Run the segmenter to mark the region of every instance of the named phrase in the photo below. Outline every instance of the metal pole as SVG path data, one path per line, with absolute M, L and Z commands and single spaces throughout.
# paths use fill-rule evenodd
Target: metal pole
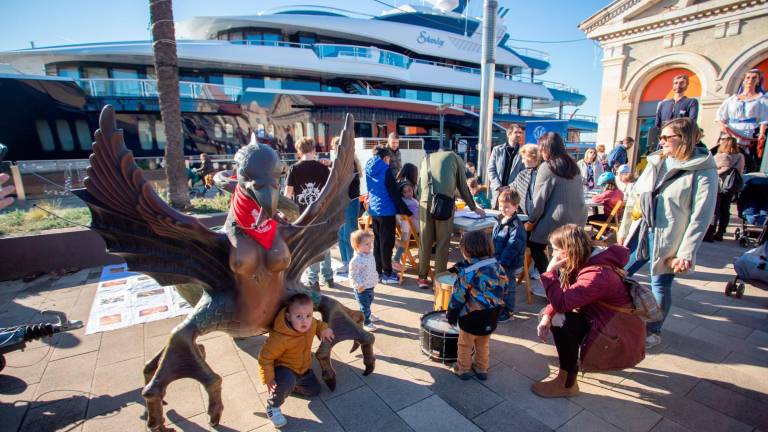
M 442 105 L 439 108 L 440 117 L 439 118 L 439 136 L 440 134 L 439 143 L 439 148 L 441 151 L 444 147 L 443 148 L 444 140 L 444 113 L 445 107 L 446 106 Z
M 498 5 L 498 0 L 484 0 L 484 8 L 482 38 L 481 91 L 480 97 L 481 101 L 479 125 L 478 158 L 477 172 L 481 179 L 485 179 L 485 173 L 492 144 L 492 130 L 495 63 L 495 48 L 496 16 Z

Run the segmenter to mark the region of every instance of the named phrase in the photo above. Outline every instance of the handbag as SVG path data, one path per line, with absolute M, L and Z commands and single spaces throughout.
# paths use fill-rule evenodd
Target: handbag
M 736 194 L 742 191 L 744 186 L 743 178 L 740 172 L 735 168 L 731 168 L 720 176 L 720 192 L 724 194 Z
M 455 205 L 455 201 L 454 197 L 439 193 L 435 194 L 433 187 L 433 178 L 431 172 L 431 164 L 429 158 L 429 154 L 427 154 L 427 168 L 429 191 L 431 196 L 429 210 L 429 214 L 432 219 L 441 221 L 448 220 L 452 217 Z
M 662 190 L 676 179 L 688 171 L 682 170 L 678 170 L 675 174 L 664 180 L 649 193 L 647 192 L 642 193 L 639 200 L 640 210 L 642 214 L 639 229 L 636 230 L 637 240 L 637 245 L 635 251 L 635 256 L 637 261 L 645 261 L 650 260 L 651 256 L 650 251 L 650 244 L 648 236 L 649 232 L 655 225 L 656 197 Z M 695 183 L 696 172 L 693 172 L 694 177 L 693 182 Z M 694 187 L 691 187 L 691 194 L 693 194 Z

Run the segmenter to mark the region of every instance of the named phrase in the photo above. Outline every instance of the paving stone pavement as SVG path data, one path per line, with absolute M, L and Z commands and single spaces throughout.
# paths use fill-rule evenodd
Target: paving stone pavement
M 723 295 L 724 284 L 733 278 L 732 259 L 745 251 L 731 240 L 720 243 L 702 245 L 695 274 L 678 278 L 673 288 L 673 308 L 665 326 L 662 344 L 649 352 L 645 360 L 634 368 L 611 374 L 587 374 L 580 377 L 581 395 L 567 399 L 540 399 L 529 391 L 530 384 L 556 371 L 556 352 L 551 344 L 542 343 L 535 337 L 536 314 L 545 304 L 541 298 L 528 305 L 520 288 L 517 294 L 518 314 L 513 322 L 501 324 L 492 341 L 489 381 L 458 381 L 444 366 L 426 359 L 419 350 L 420 316 L 431 309 L 432 293 L 419 290 L 411 274 L 402 286 L 378 286 L 373 311 L 383 319 L 376 334 L 376 373 L 364 378 L 361 356 L 349 353 L 351 342 L 339 343 L 333 353 L 339 381 L 335 393 L 325 388 L 317 398 L 290 397 L 283 408 L 289 422 L 286 431 L 622 431 L 768 431 L 768 293 L 749 285 L 742 300 Z M 3 431 L 144 431 L 141 366 L 166 342 L 169 331 L 183 318 L 179 317 L 86 337 L 82 330 L 31 343 L 26 350 L 6 355 L 8 365 L 0 374 L 0 427 Z M 223 377 L 224 413 L 218 431 L 262 431 L 273 430 L 263 411 L 267 391 L 258 378 L 256 357 L 265 337 L 235 340 L 219 332 L 200 337 L 212 368 Z M 42 320 L 39 311 L 47 309 L 63 310 L 73 319 L 87 320 L 100 269 L 96 267 L 55 279 L 45 276 L 31 282 L 11 281 L 0 283 L 0 327 Z M 206 412 L 207 396 L 197 382 L 185 379 L 170 385 L 165 410 L 169 425 L 184 431 L 210 431 Z M 355 301 L 346 285 L 325 291 L 351 307 Z M 647 283 L 642 270 L 637 278 Z

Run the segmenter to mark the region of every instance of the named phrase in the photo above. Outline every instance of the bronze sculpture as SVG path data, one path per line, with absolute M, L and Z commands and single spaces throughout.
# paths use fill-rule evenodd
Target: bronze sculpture
M 307 208 L 292 225 L 276 214 L 279 198 L 279 179 L 285 167 L 270 147 L 254 143 L 242 148 L 236 156 L 238 193 L 234 196 L 249 212 L 236 214 L 232 204 L 223 232 L 212 232 L 193 217 L 179 213 L 162 201 L 135 163 L 131 152 L 125 147 L 122 130 L 116 129 L 114 109 L 107 104 L 101 113 L 84 188 L 74 192 L 86 202 L 92 214 L 91 228 L 104 238 L 109 252 L 123 257 L 131 270 L 151 275 L 162 285 L 176 285 L 180 293 L 195 309 L 173 330 L 168 343 L 144 368 L 146 386 L 142 393 L 146 403 L 148 428 L 152 431 L 172 431 L 164 425 L 163 398 L 168 385 L 177 379 L 192 378 L 204 385 L 209 397 L 208 413 L 211 425 L 217 425 L 222 414 L 221 379 L 206 363 L 203 346 L 195 343 L 197 336 L 216 330 L 223 331 L 235 337 L 247 337 L 267 332 L 284 301 L 295 292 L 307 292 L 336 336 L 334 343 L 322 342 L 315 355 L 321 366 L 323 379 L 331 390 L 335 390 L 335 374 L 330 359 L 331 347 L 342 340 L 354 340 L 353 350 L 361 346 L 366 376 L 374 370 L 373 335 L 361 329 L 362 316 L 330 298 L 303 286 L 299 280 L 304 269 L 335 243 L 348 201 L 347 190 L 353 177 L 354 157 L 353 118 L 348 114 L 342 133 L 337 157 L 327 183 L 318 200 Z

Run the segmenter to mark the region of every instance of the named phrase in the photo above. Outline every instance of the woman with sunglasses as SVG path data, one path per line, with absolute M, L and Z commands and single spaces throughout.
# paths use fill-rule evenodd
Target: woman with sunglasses
M 627 270 L 630 276 L 650 260 L 651 289 L 666 317 L 671 307 L 671 288 L 675 274 L 693 271 L 696 254 L 714 214 L 718 184 L 715 161 L 707 149 L 696 146 L 700 138 L 700 131 L 695 122 L 688 118 L 676 118 L 664 124 L 660 136 L 661 148 L 647 157 L 648 165 L 638 179 L 633 189 L 627 196 L 627 209 L 634 209 L 625 213 L 618 235 L 618 240 L 633 251 Z M 660 334 L 664 319 L 647 324 L 646 348 L 650 348 L 661 343 Z

